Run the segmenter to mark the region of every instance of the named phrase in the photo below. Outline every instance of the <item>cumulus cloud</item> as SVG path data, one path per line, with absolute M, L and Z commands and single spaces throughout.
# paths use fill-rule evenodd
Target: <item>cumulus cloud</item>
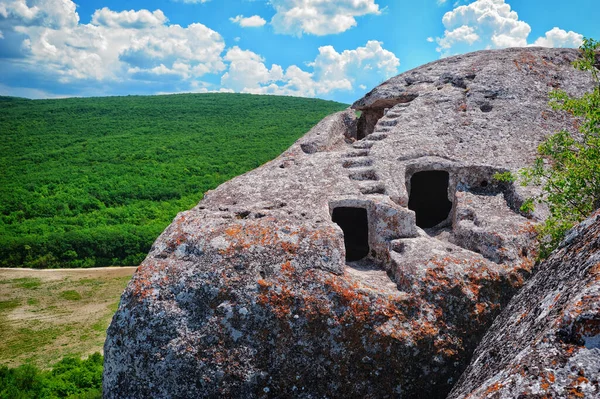
M 260 27 L 265 25 L 266 24 L 266 20 L 265 20 L 261 17 L 257 15 L 256 15 L 249 17 L 244 17 L 243 15 L 239 15 L 233 18 L 230 18 L 230 21 L 241 26 L 242 27 Z
M 112 11 L 105 7 L 99 10 L 96 10 L 92 16 L 92 24 L 102 26 L 117 28 L 127 28 L 140 29 L 160 26 L 166 23 L 167 19 L 161 10 L 157 10 L 153 12 L 146 10 L 134 11 L 134 10 L 119 12 Z
M 437 42 L 439 46 L 437 51 L 451 49 L 455 44 L 460 43 L 466 43 L 471 45 L 475 42 L 480 39 L 479 35 L 475 33 L 476 29 L 467 25 L 463 25 L 459 27 L 450 31 L 446 30 L 444 37 L 438 39 Z
M 117 12 L 105 7 L 95 11 L 89 24 L 81 24 L 73 0 L 0 0 L 0 28 L 1 36 L 0 56 L 3 60 L 3 73 L 0 77 L 0 89 L 5 93 L 29 93 L 46 97 L 69 94 L 98 95 L 117 93 L 127 94 L 129 88 L 146 92 L 150 86 L 154 92 L 194 91 L 199 92 L 215 91 L 294 95 L 307 97 L 326 96 L 336 92 L 348 92 L 373 86 L 397 73 L 399 59 L 378 41 L 368 41 L 365 46 L 339 52 L 332 46 L 321 46 L 314 60 L 300 66 L 269 64 L 260 54 L 235 46 L 225 51 L 225 42 L 220 34 L 199 23 L 192 24 L 186 27 L 169 23 L 167 16 L 160 10 L 133 10 Z M 208 83 L 202 80 L 205 75 L 221 76 L 221 85 Z M 355 0 L 352 6 L 348 1 L 348 7 L 355 10 L 369 1 Z M 247 18 L 241 16 L 232 18 L 242 25 L 245 20 L 253 21 L 253 17 Z M 30 82 L 22 88 L 7 89 L 17 82 Z M 326 6 L 308 0 L 304 3 L 315 3 L 317 8 Z
M 277 10 L 271 21 L 276 33 L 300 36 L 304 33 L 315 35 L 324 35 L 341 33 L 357 25 L 355 18 L 370 14 L 380 14 L 380 8 L 373 0 L 271 0 L 270 4 Z
M 76 5 L 70 0 L 3 0 L 0 4 L 0 21 L 3 25 L 36 26 L 43 26 L 54 29 L 58 29 L 76 26 L 79 22 L 79 17 L 76 11 Z
M 229 70 L 224 74 L 221 80 L 222 86 L 236 91 L 260 94 L 269 94 L 292 95 L 309 97 L 322 96 L 338 91 L 351 91 L 357 87 L 362 88 L 373 85 L 396 74 L 399 64 L 398 58 L 392 53 L 384 49 L 381 42 L 375 41 L 369 41 L 365 46 L 352 50 L 345 50 L 339 54 L 332 46 L 324 46 L 319 48 L 319 53 L 313 62 L 306 64 L 313 71 L 306 71 L 295 65 L 290 66 L 284 70 L 281 66 L 275 64 L 269 69 L 264 63 L 264 59 L 255 53 L 235 47 L 229 50 L 225 58 L 230 64 Z
M 530 25 L 519 19 L 518 15 L 505 0 L 477 0 L 465 5 L 461 5 L 446 13 L 443 17 L 442 22 L 445 28 L 444 35 L 435 39 L 438 45 L 437 50 L 443 56 L 486 48 L 524 47 L 528 45 L 528 37 L 531 31 Z M 577 47 L 581 42 L 581 35 L 574 32 L 568 32 L 555 28 L 534 43 L 541 46 L 554 46 Z
M 240 92 L 247 91 L 252 88 L 280 80 L 283 78 L 283 69 L 278 65 L 273 65 L 269 70 L 264 64 L 264 59 L 254 52 L 247 50 L 241 50 L 237 45 L 228 51 L 225 56 L 225 60 L 230 62 L 228 71 L 221 77 L 221 85 L 229 89 Z
M 76 80 L 121 81 L 136 79 L 148 79 L 158 76 L 176 76 L 182 79 L 196 78 L 208 73 L 220 73 L 226 68 L 221 56 L 225 46 L 223 38 L 216 32 L 201 24 L 192 24 L 187 27 L 166 24 L 168 20 L 161 10 L 150 11 L 146 10 L 114 12 L 107 8 L 99 9 L 94 13 L 90 24 L 80 24 L 75 4 L 70 0 L 11 0 L 0 3 L 0 25 L 6 33 L 6 26 L 10 29 L 13 46 L 20 54 L 11 54 L 11 58 L 21 58 L 21 63 L 36 73 L 64 83 Z
M 537 39 L 534 43 L 535 46 L 550 47 L 580 47 L 583 42 L 583 35 L 572 31 L 567 32 L 555 26 L 552 30 L 546 32 L 545 36 Z

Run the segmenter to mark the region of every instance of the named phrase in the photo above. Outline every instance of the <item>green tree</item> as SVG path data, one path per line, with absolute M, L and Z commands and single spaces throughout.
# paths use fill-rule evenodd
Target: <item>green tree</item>
M 591 72 L 595 83 L 593 90 L 579 98 L 569 96 L 566 92 L 559 90 L 553 91 L 550 96 L 550 104 L 553 109 L 565 111 L 581 120 L 578 134 L 572 134 L 565 130 L 553 134 L 538 147 L 538 156 L 533 167 L 522 170 L 525 184 L 534 183 L 542 186 L 542 194 L 535 199 L 548 205 L 550 215 L 544 224 L 540 226 L 540 258 L 545 258 L 556 248 L 568 230 L 600 207 L 600 59 L 599 54 L 600 42 L 586 38 L 580 48 L 582 56 L 573 63 L 577 69 Z

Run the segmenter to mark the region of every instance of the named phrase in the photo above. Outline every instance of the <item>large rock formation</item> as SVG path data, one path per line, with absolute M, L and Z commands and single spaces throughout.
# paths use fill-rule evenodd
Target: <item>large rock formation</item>
M 497 315 L 531 271 L 533 263 L 533 223 L 544 214 L 522 215 L 517 211 L 527 193 L 520 187 L 497 182 L 492 175 L 530 164 L 543 137 L 561 128 L 574 129 L 574 120 L 547 107 L 549 89 L 559 87 L 579 96 L 593 84 L 590 76 L 571 67 L 576 50 L 530 48 L 480 52 L 434 62 L 386 81 L 352 106 L 362 114 L 358 120 L 353 109 L 326 118 L 277 159 L 208 192 L 200 205 L 179 215 L 158 239 L 126 290 L 108 332 L 105 348 L 104 394 L 106 398 L 151 397 L 369 397 L 444 398 L 467 365 L 477 344 Z
M 600 398 L 600 211 L 569 233 L 559 249 L 540 265 L 537 272 L 511 301 L 507 307 L 496 320 L 475 353 L 471 364 L 449 397 L 455 398 Z

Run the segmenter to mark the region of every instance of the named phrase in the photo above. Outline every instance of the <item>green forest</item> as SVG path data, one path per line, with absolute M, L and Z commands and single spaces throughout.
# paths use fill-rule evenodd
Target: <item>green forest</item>
M 66 357 L 53 366 L 51 370 L 43 371 L 27 363 L 16 368 L 9 368 L 5 366 L 0 366 L 0 398 L 22 399 L 37 398 L 70 398 L 89 399 L 102 397 L 102 382 L 103 356 L 96 352 L 84 361 L 74 357 Z
M 314 99 L 222 93 L 40 100 L 0 97 L 0 267 L 58 268 L 140 264 L 152 243 L 178 212 L 191 208 L 202 199 L 204 193 L 235 176 L 257 167 L 277 156 L 325 116 L 346 108 L 346 104 Z

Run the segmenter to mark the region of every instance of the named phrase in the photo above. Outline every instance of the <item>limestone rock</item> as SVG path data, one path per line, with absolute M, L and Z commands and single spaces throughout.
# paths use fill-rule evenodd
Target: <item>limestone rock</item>
M 517 211 L 527 193 L 522 188 L 494 181 L 493 174 L 527 166 L 535 157 L 536 148 L 546 135 L 560 129 L 574 129 L 574 120 L 547 107 L 548 91 L 557 86 L 579 96 L 593 85 L 591 77 L 569 65 L 578 56 L 576 50 L 530 48 L 480 52 L 438 61 L 397 76 L 378 87 L 352 106 L 362 114 L 358 120 L 353 109 L 328 117 L 275 160 L 234 179 L 207 193 L 198 206 L 180 214 L 157 240 L 127 288 L 108 331 L 105 349 L 104 394 L 106 398 L 261 397 L 367 397 L 444 398 L 467 365 L 475 348 L 493 320 L 533 269 L 533 224 L 545 214 L 522 215 Z
M 600 398 L 600 212 L 597 213 L 571 231 L 559 249 L 540 265 L 537 272 L 513 299 L 497 319 L 476 350 L 472 362 L 448 398 L 543 398 Z

